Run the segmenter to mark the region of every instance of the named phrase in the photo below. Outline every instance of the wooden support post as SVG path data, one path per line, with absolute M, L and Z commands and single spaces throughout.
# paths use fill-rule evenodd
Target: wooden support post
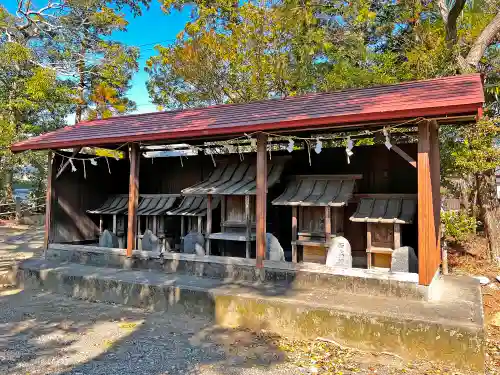
M 197 229 L 199 233 L 202 233 L 203 231 L 202 220 L 203 220 L 202 216 L 198 216 L 197 219 Z
M 440 201 L 439 182 L 439 146 L 437 125 L 435 121 L 421 121 L 418 126 L 419 133 L 418 154 L 418 253 L 419 279 L 419 284 L 424 285 L 430 284 L 439 266 L 441 256 L 440 252 L 439 223 Z
M 206 255 L 210 255 L 210 251 L 211 243 L 210 237 L 212 230 L 212 195 L 209 194 L 207 197 L 207 212 L 206 233 L 206 250 Z
M 127 246 L 126 253 L 127 257 L 131 257 L 133 251 L 136 238 L 136 229 L 138 225 L 137 215 L 137 211 L 139 196 L 139 175 L 140 153 L 139 144 L 134 143 L 129 146 L 130 166 L 129 195 L 128 210 Z
M 21 198 L 19 197 L 15 197 L 15 221 L 18 225 L 19 224 L 22 216 L 21 207 Z
M 224 195 L 222 196 L 221 197 L 221 228 L 226 219 L 226 196 Z
M 45 221 L 44 244 L 44 258 L 46 255 L 46 251 L 48 248 L 51 238 L 52 209 L 52 205 L 53 195 L 54 195 L 52 182 L 53 180 L 53 155 L 52 151 L 48 151 L 48 155 L 47 184 L 46 192 L 45 213 Z
M 401 247 L 401 225 L 396 223 L 395 225 L 394 223 L 393 240 L 393 249 L 395 250 Z
M 293 206 L 292 209 L 292 261 L 293 263 L 297 263 L 298 259 L 297 258 L 297 248 L 296 241 L 298 240 L 297 231 L 297 219 L 298 211 L 297 206 Z
M 152 231 L 156 237 L 157 236 L 158 236 L 157 219 L 158 219 L 157 215 L 154 215 L 152 218 Z
M 112 229 L 114 234 L 117 235 L 117 216 L 115 213 L 113 216 L 113 220 Z
M 103 231 L 103 215 L 100 215 L 99 218 L 99 235 L 102 235 Z
M 250 258 L 251 244 L 251 223 L 250 202 L 250 195 L 245 195 L 245 213 L 246 235 L 246 258 Z
M 331 211 L 331 207 L 329 206 L 325 206 L 325 232 L 325 244 L 328 246 L 331 238 L 332 228 Z
M 257 172 L 256 181 L 256 268 L 263 268 L 263 260 L 265 259 L 266 245 L 266 237 L 267 185 L 267 155 L 266 151 L 267 147 L 267 135 L 260 132 L 257 136 L 257 163 L 256 174 Z
M 366 248 L 367 254 L 367 267 L 369 270 L 372 266 L 372 255 L 371 251 L 372 247 L 372 230 L 371 223 L 367 223 L 367 250 Z

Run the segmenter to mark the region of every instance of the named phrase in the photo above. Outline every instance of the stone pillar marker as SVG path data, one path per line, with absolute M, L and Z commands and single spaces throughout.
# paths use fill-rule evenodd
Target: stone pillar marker
M 352 268 L 352 258 L 351 247 L 347 239 L 343 237 L 335 237 L 332 241 L 328 250 L 326 261 L 326 265 L 330 267 L 335 267 Z
M 391 266 L 391 272 L 405 272 L 418 273 L 418 261 L 417 257 L 413 248 L 408 246 L 404 246 L 397 249 L 392 253 Z

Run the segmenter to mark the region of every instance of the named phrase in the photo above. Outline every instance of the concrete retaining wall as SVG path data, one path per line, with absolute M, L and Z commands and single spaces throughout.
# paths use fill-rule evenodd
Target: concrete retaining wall
M 212 318 L 216 323 L 229 327 L 241 327 L 255 330 L 264 329 L 289 337 L 313 339 L 317 337 L 330 338 L 348 346 L 371 350 L 392 352 L 409 359 L 437 360 L 458 368 L 482 371 L 484 364 L 484 332 L 480 317 L 477 323 L 438 319 L 428 308 L 426 302 L 401 302 L 400 308 L 386 310 L 387 306 L 378 306 L 377 303 L 388 303 L 384 298 L 363 298 L 345 309 L 340 305 L 325 306 L 300 300 L 241 293 L 234 289 L 205 288 L 196 284 L 190 286 L 153 282 L 140 272 L 134 271 L 105 272 L 101 274 L 91 270 L 86 274 L 74 265 L 66 268 L 28 262 L 17 270 L 17 282 L 26 288 L 41 288 L 74 297 L 97 301 L 105 301 L 156 310 L 166 310 L 192 314 L 203 314 Z M 138 274 L 135 281 L 124 279 L 124 274 Z M 408 319 L 408 311 L 423 318 Z M 422 314 L 407 304 L 423 307 Z M 461 307 L 453 304 L 450 309 Z
M 68 262 L 105 267 L 132 269 L 145 269 L 171 273 L 180 273 L 223 280 L 254 282 L 282 282 L 290 283 L 292 288 L 322 288 L 366 295 L 372 295 L 394 297 L 411 300 L 428 300 L 431 296 L 431 287 L 422 286 L 418 285 L 418 275 L 407 273 L 393 273 L 378 270 L 330 268 L 323 265 L 285 262 L 265 261 L 263 271 L 256 269 L 255 260 L 242 258 L 211 256 L 200 256 L 189 254 L 168 253 L 164 254 L 142 251 L 135 251 L 132 259 L 126 258 L 124 249 L 114 249 L 77 245 L 51 244 L 47 253 L 47 259 L 62 262 Z

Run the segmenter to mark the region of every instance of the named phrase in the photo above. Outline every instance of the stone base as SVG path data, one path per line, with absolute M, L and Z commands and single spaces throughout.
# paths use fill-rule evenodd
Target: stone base
M 468 278 L 449 278 L 437 280 L 447 297 L 433 302 L 362 295 L 317 288 L 294 288 L 290 283 L 256 283 L 202 278 L 186 274 L 177 274 L 160 272 L 98 267 L 71 263 L 65 264 L 43 260 L 31 259 L 20 264 L 17 270 L 17 283 L 26 288 L 39 288 L 79 298 L 110 302 L 156 310 L 167 310 L 182 313 L 204 314 L 223 326 L 248 328 L 254 330 L 265 329 L 287 337 L 313 339 L 320 337 L 329 338 L 348 346 L 367 350 L 388 351 L 409 359 L 437 360 L 460 369 L 482 371 L 484 366 L 484 335 L 481 298 L 478 281 Z
M 373 296 L 395 297 L 407 300 L 429 300 L 431 287 L 418 285 L 418 274 L 406 273 L 395 273 L 382 270 L 353 268 L 349 269 L 341 268 L 333 268 L 320 264 L 264 261 L 264 272 L 256 270 L 254 259 L 213 256 L 200 256 L 193 254 L 165 253 L 158 253 L 134 250 L 132 259 L 127 258 L 124 249 L 113 249 L 79 245 L 51 244 L 47 253 L 47 259 L 59 262 L 67 262 L 104 267 L 141 270 L 153 270 L 168 273 L 176 273 L 223 280 L 250 282 L 287 283 L 294 288 L 315 288 Z

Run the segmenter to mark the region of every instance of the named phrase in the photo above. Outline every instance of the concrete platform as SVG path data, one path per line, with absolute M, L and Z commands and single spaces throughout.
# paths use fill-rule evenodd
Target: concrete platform
M 288 284 L 287 288 L 323 289 L 331 291 L 354 293 L 359 295 L 393 297 L 410 300 L 425 300 L 436 297 L 435 292 L 440 292 L 434 288 L 418 285 L 418 275 L 414 273 L 405 273 L 391 272 L 375 269 L 370 270 L 358 268 L 347 269 L 338 267 L 334 268 L 320 264 L 265 261 L 263 269 L 257 271 L 254 259 L 216 256 L 199 256 L 194 254 L 162 253 L 134 250 L 132 259 L 127 257 L 124 249 L 114 249 L 91 246 L 60 244 L 51 244 L 46 254 L 46 259 L 61 262 L 68 262 L 103 267 L 143 270 L 150 270 L 166 273 L 182 274 L 234 282 L 257 282 L 276 283 L 278 287 L 284 284 Z
M 129 270 L 36 259 L 31 259 L 19 264 L 17 271 L 17 283 L 27 288 L 40 288 L 75 297 L 98 301 L 105 301 L 157 310 L 173 310 L 182 313 L 203 314 L 210 317 L 217 323 L 225 326 L 268 330 L 285 336 L 297 338 L 330 338 L 345 345 L 367 350 L 388 351 L 409 359 L 425 359 L 441 361 L 457 368 L 480 371 L 484 369 L 484 335 L 481 296 L 477 280 L 466 278 L 448 278 L 436 280 L 436 288 L 441 291 L 439 299 L 430 301 L 402 299 L 384 296 L 369 296 L 352 292 L 293 284 L 285 280 L 271 283 L 225 280 L 185 274 L 159 272 L 154 270 Z

